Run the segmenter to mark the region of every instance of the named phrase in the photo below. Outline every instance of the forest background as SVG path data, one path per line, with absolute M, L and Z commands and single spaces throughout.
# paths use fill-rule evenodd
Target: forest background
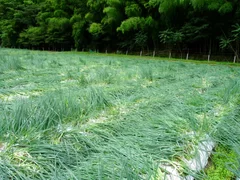
M 29 48 L 29 49 L 68 50 L 74 49 L 79 50 L 89 50 L 104 52 L 121 52 L 136 51 L 151 52 L 159 50 L 171 53 L 177 53 L 185 56 L 186 54 L 211 55 L 218 55 L 222 57 L 235 57 L 235 61 L 239 59 L 240 21 L 240 3 L 236 0 L 129 0 L 24 0 L 0 0 L 0 43 L 2 47 Z

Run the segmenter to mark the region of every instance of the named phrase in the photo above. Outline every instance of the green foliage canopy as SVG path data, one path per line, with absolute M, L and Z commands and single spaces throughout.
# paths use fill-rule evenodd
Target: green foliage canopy
M 123 47 L 122 44 L 136 44 L 135 48 L 146 46 L 152 49 L 163 48 L 169 48 L 169 45 L 174 46 L 180 43 L 189 48 L 198 46 L 202 49 L 212 49 L 216 52 L 234 48 L 234 52 L 238 54 L 239 40 L 239 35 L 238 28 L 234 27 L 240 22 L 240 6 L 237 0 L 231 0 L 227 1 L 223 0 L 140 0 L 142 1 L 129 0 L 125 1 L 121 0 L 39 0 L 23 0 L 19 1 L 15 0 L 0 0 L 0 42 L 2 46 L 11 47 L 17 46 L 30 48 L 33 47 L 40 48 L 43 46 L 58 49 L 64 47 L 69 50 L 71 46 L 79 49 L 84 47 L 107 48 L 117 49 Z M 233 44 L 231 48 L 226 48 Z M 216 47 L 221 47 L 222 49 Z

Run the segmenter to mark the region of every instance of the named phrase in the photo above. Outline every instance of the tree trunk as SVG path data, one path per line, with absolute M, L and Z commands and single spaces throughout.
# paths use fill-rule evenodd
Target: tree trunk
M 235 51 L 236 58 L 237 63 L 239 60 L 239 40 L 236 40 L 236 53 Z

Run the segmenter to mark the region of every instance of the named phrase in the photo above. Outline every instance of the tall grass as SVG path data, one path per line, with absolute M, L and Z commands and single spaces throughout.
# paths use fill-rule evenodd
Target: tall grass
M 140 70 L 141 78 L 146 79 L 150 81 L 153 81 L 154 76 L 153 75 L 153 69 L 152 71 L 153 67 L 149 66 L 145 66 L 147 65 L 143 66 L 142 66 Z
M 19 70 L 24 70 L 24 67 L 23 67 L 20 59 L 16 57 L 12 57 L 6 56 L 1 55 L 0 58 L 0 63 L 2 64 L 0 70 L 1 73 L 4 73 L 5 71 L 14 70 L 12 71 Z
M 237 77 L 240 69 L 218 66 L 198 65 L 180 62 L 172 62 L 131 58 L 102 56 L 83 54 L 55 53 L 5 50 L 0 52 L 4 62 L 10 59 L 9 64 L 0 64 L 1 73 L 0 102 L 0 145 L 2 149 L 0 153 L 0 179 L 144 179 L 164 179 L 165 170 L 159 167 L 163 164 L 174 165 L 182 176 L 191 173 L 198 179 L 203 178 L 204 174 L 200 172 L 190 172 L 184 164 L 184 159 L 192 159 L 199 143 L 208 135 L 218 143 L 226 146 L 236 153 L 239 153 L 239 135 L 238 130 L 239 122 L 237 100 L 239 83 Z M 238 175 L 238 168 L 235 163 L 228 168 Z M 13 63 L 19 63 L 24 70 L 10 63 L 13 59 Z
M 54 96 L 50 95 L 47 95 L 38 99 L 29 99 L 19 100 L 14 104 L 13 109 L 9 110 L 8 109 L 9 113 L 5 114 L 4 120 L 6 121 L 5 126 L 8 131 L 12 131 L 15 133 L 31 131 L 32 128 L 36 130 L 40 130 L 47 129 L 62 122 L 65 119 L 70 118 L 75 116 L 75 114 L 79 114 L 80 108 L 69 99 L 64 99 L 60 93 L 59 94 L 55 93 Z
M 224 102 L 227 103 L 230 99 L 230 98 L 235 96 L 239 94 L 240 90 L 240 83 L 239 79 L 233 79 L 228 83 L 230 84 L 226 87 L 225 92 L 223 98 Z

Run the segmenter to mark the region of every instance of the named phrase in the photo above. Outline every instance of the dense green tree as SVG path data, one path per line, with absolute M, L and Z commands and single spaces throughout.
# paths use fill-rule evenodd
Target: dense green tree
M 182 33 L 180 32 L 175 32 L 171 30 L 167 29 L 167 30 L 160 32 L 159 37 L 161 42 L 165 44 L 167 44 L 169 50 L 171 53 L 172 48 L 175 46 L 179 46 L 181 42 L 182 42 L 184 37 Z
M 45 40 L 45 36 L 44 29 L 41 28 L 43 27 L 29 27 L 28 29 L 20 33 L 20 36 L 18 40 L 18 43 L 25 47 L 41 47 L 41 45 L 44 49 Z
M 220 47 L 224 49 L 226 48 L 230 48 L 234 53 L 235 57 L 236 55 L 236 60 L 240 59 L 239 58 L 239 54 L 240 44 L 239 45 L 240 37 L 240 26 L 239 24 L 235 24 L 234 26 L 233 24 L 233 30 L 232 30 L 230 35 L 228 36 L 225 35 L 220 38 Z
M 141 0 L 139 1 L 133 0 L 30 0 L 0 0 L 0 44 L 7 47 L 46 48 L 61 50 L 62 48 L 66 49 L 75 48 L 79 50 L 83 48 L 98 49 L 102 51 L 106 49 L 113 50 L 121 49 L 125 50 L 130 49 L 137 50 L 158 49 L 179 50 L 182 52 L 184 49 L 189 51 L 206 54 L 217 53 L 222 51 L 231 53 L 239 58 L 239 33 L 238 24 L 240 24 L 240 5 L 237 0 Z

